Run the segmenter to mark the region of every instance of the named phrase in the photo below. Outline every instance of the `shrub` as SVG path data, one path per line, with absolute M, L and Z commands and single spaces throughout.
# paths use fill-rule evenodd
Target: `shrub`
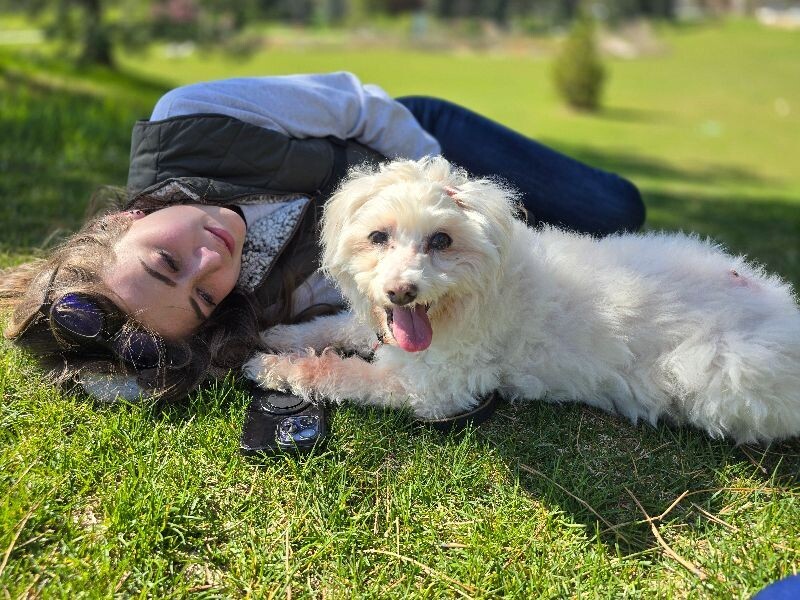
M 594 24 L 590 17 L 582 16 L 577 18 L 554 63 L 553 74 L 556 87 L 560 95 L 571 107 L 581 110 L 596 110 L 600 105 L 602 89 L 606 76 L 606 71 L 600 60 L 595 43 Z

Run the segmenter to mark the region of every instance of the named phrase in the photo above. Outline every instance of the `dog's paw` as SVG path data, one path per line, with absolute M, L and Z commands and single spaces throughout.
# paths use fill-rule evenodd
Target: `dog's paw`
M 284 353 L 298 350 L 302 348 L 296 344 L 300 343 L 296 340 L 297 326 L 285 325 L 276 325 L 261 332 L 260 337 L 265 347 L 277 353 Z
M 254 381 L 262 388 L 286 392 L 290 391 L 289 372 L 290 363 L 287 355 L 280 355 L 263 353 L 259 353 L 244 364 L 242 368 L 245 376 Z

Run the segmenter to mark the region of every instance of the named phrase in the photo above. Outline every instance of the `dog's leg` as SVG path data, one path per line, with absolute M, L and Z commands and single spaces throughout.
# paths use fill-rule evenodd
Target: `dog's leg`
M 246 376 L 257 382 L 260 387 L 290 392 L 308 399 L 326 399 L 338 402 L 347 400 L 365 404 L 400 407 L 406 403 L 407 393 L 400 381 L 391 371 L 377 363 L 370 363 L 357 356 L 343 358 L 331 350 L 327 350 L 318 355 L 312 353 L 275 355 L 259 353 L 242 367 Z
M 310 348 L 318 352 L 330 347 L 345 351 L 351 351 L 365 354 L 369 352 L 376 339 L 375 333 L 355 319 L 351 312 L 343 312 L 334 315 L 319 317 L 308 322 L 290 325 L 277 325 L 266 330 L 261 333 L 261 338 L 266 347 L 277 353 L 297 352 Z

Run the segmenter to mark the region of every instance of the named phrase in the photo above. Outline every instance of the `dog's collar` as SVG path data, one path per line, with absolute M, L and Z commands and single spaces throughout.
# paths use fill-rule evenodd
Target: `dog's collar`
M 373 353 L 377 350 L 380 346 L 385 344 L 384 334 L 380 331 L 376 331 L 376 341 L 372 343 L 371 349 Z
M 495 390 L 480 400 L 478 406 L 467 412 L 447 418 L 430 420 L 426 419 L 416 419 L 416 422 L 421 425 L 425 425 L 444 433 L 457 432 L 464 429 L 469 425 L 476 426 L 485 421 L 495 412 L 498 396 L 497 392 Z M 376 331 L 376 339 L 371 346 L 372 354 L 381 346 L 385 344 L 385 337 L 382 332 Z
M 430 427 L 443 433 L 459 432 L 470 426 L 476 426 L 488 420 L 496 410 L 499 399 L 499 395 L 497 391 L 493 391 L 481 398 L 477 406 L 468 412 L 441 419 L 416 419 L 417 424 Z

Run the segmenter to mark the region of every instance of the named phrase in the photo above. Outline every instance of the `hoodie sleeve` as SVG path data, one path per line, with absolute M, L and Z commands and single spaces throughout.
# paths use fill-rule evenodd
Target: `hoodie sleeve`
M 438 154 L 441 150 L 437 141 L 422 128 L 407 108 L 393 99 L 378 85 L 363 85 L 354 74 L 346 72 L 335 73 L 230 79 L 193 84 L 177 88 L 164 95 L 155 106 L 150 120 L 202 113 L 222 114 L 297 138 L 323 137 L 332 136 L 342 139 L 353 139 L 388 157 L 417 159 L 430 154 Z

